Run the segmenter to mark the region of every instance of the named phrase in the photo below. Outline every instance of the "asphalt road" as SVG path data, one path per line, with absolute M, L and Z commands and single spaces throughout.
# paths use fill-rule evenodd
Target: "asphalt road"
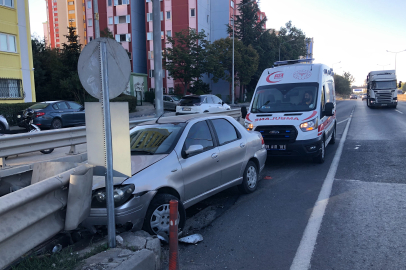
M 321 165 L 314 164 L 311 159 L 268 159 L 264 175 L 271 176 L 272 180 L 262 180 L 256 192 L 252 194 L 239 196 L 234 203 L 208 226 L 198 232 L 204 236 L 204 241 L 196 245 L 180 245 L 180 269 L 359 269 L 406 269 L 406 212 L 402 212 L 406 207 L 406 178 L 403 173 L 406 154 L 406 103 L 400 103 L 397 109 L 370 109 L 360 100 L 338 101 L 337 108 L 337 139 L 336 144 L 326 148 L 326 162 Z M 353 111 L 346 138 L 342 136 L 352 113 Z M 238 196 L 235 188 L 227 192 L 231 196 Z

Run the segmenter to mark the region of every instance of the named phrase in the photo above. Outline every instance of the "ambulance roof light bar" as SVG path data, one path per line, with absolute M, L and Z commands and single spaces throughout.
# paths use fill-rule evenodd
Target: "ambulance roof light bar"
M 278 61 L 274 62 L 274 67 L 278 66 L 289 65 L 300 63 L 308 63 L 312 64 L 314 60 L 313 58 L 305 59 L 290 60 Z

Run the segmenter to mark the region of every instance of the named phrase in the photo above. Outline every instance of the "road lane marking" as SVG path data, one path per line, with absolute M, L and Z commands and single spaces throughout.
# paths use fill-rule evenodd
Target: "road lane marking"
M 346 119 L 341 121 L 336 124 L 339 124 L 344 123 L 344 122 L 349 120 L 349 118 Z
M 404 113 L 398 110 L 394 110 L 397 111 L 399 113 L 404 114 Z
M 343 148 L 348 132 L 352 117 L 355 107 L 354 107 L 349 118 L 341 140 L 327 175 L 325 179 L 317 200 L 307 224 L 299 246 L 290 268 L 292 270 L 306 270 L 310 268 L 311 259 L 315 246 L 317 238 L 325 211 L 329 200 L 335 175 L 337 171 Z

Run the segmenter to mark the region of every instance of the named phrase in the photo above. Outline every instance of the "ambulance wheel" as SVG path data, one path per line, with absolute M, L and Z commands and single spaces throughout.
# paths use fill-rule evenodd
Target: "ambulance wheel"
M 336 138 L 336 126 L 335 124 L 331 139 L 329 143 L 330 144 L 332 145 L 335 144 Z
M 319 155 L 313 158 L 314 162 L 320 164 L 324 163 L 325 159 L 325 140 L 324 135 L 321 142 L 321 146 Z

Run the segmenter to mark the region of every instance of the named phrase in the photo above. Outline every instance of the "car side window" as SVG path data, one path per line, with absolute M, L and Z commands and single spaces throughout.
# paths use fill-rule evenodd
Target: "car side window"
M 74 102 L 68 102 L 69 105 L 71 109 L 76 110 L 78 110 L 82 108 L 82 107 L 81 105 Z
M 55 104 L 54 105 L 54 109 L 56 104 L 57 109 L 56 107 L 56 109 L 63 110 L 69 109 L 66 103 L 64 102 L 59 102 Z
M 213 98 L 216 104 L 222 104 L 222 100 L 216 96 L 213 96 Z
M 235 128 L 231 123 L 224 119 L 216 119 L 210 121 L 212 122 L 218 138 L 220 146 L 228 143 L 239 139 L 239 134 Z
M 203 151 L 209 150 L 210 149 L 214 147 L 214 145 L 212 137 L 210 130 L 206 121 L 202 121 L 193 125 L 189 131 L 189 132 L 185 141 L 184 148 L 184 150 L 186 150 L 192 145 L 199 145 L 203 146 Z

